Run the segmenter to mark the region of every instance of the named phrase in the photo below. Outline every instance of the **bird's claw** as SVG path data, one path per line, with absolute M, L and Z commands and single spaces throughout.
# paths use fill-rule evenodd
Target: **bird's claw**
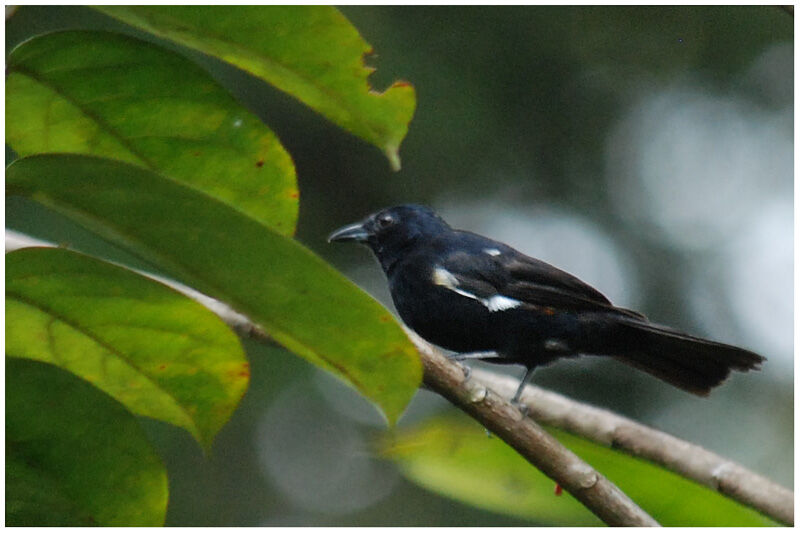
M 459 353 L 455 355 L 449 355 L 448 358 L 449 359 L 460 367 L 464 375 L 464 380 L 465 382 L 469 380 L 471 376 L 472 372 L 471 368 L 467 365 L 463 363 L 461 359 L 458 357 Z
M 523 417 L 524 418 L 528 416 L 530 410 L 527 404 L 523 403 L 522 403 L 517 399 L 512 399 L 511 404 L 519 410 Z

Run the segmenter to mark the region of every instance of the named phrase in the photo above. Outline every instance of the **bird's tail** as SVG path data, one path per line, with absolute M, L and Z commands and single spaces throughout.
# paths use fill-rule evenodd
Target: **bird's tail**
M 618 359 L 693 394 L 704 396 L 728 377 L 731 370 L 744 371 L 757 370 L 765 358 L 748 350 L 691 336 L 660 325 L 631 320 L 625 320 L 618 323 L 618 351 L 613 355 Z

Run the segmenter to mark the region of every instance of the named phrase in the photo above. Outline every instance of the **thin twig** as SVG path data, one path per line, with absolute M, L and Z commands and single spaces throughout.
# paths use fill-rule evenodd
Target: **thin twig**
M 425 366 L 425 385 L 448 399 L 516 449 L 543 472 L 555 480 L 610 525 L 658 525 L 612 484 L 562 446 L 531 419 L 523 419 L 518 410 L 502 399 L 512 395 L 517 380 L 475 368 L 472 378 L 465 381 L 461 367 L 448 359 L 438 350 L 410 332 Z M 698 446 L 604 410 L 575 401 L 529 384 L 521 398 L 529 408 L 529 415 L 536 421 L 554 426 L 596 442 L 620 448 L 629 453 L 655 462 L 683 476 L 718 490 L 723 494 L 782 523 L 793 525 L 793 492 Z M 241 335 L 263 341 L 270 340 L 264 330 L 225 304 L 174 281 L 140 271 L 144 275 L 170 286 L 209 308 Z M 6 229 L 6 250 L 11 251 L 22 247 L 55 245 Z

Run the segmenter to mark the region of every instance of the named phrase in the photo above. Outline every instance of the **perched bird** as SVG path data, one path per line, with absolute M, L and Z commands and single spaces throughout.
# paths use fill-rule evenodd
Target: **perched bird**
M 481 359 L 495 363 L 524 365 L 527 371 L 512 401 L 517 403 L 535 368 L 561 358 L 582 355 L 611 356 L 691 393 L 704 396 L 727 377 L 731 370 L 746 371 L 756 369 L 765 358 L 751 351 L 699 338 L 653 323 L 637 312 L 616 307 L 600 292 L 573 276 L 544 262 L 527 256 L 507 245 L 473 233 L 453 229 L 431 209 L 416 205 L 402 205 L 378 211 L 359 222 L 338 229 L 329 236 L 329 241 L 352 241 L 365 244 L 371 249 L 385 272 L 396 309 L 404 322 L 428 342 L 459 353 L 456 359 Z

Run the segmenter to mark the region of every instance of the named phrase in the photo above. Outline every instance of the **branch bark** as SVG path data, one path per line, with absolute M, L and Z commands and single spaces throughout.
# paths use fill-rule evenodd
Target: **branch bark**
M 463 368 L 449 359 L 442 353 L 410 331 L 406 330 L 418 349 L 424 366 L 424 382 L 427 387 L 450 401 L 519 452 L 525 459 L 569 492 L 609 526 L 657 526 L 660 525 L 610 481 L 565 447 L 530 418 L 524 416 L 503 397 L 498 395 L 475 379 L 465 380 Z
M 698 446 L 599 408 L 583 404 L 531 385 L 525 389 L 521 399 L 529 408 L 529 418 L 522 417 L 519 411 L 503 398 L 512 396 L 517 384 L 515 379 L 475 368 L 472 378 L 465 380 L 462 368 L 415 334 L 406 330 L 419 351 L 425 370 L 424 381 L 426 386 L 449 400 L 513 447 L 530 462 L 572 494 L 609 525 L 654 526 L 658 524 L 614 485 L 562 445 L 536 423 L 550 424 L 598 443 L 620 448 L 632 455 L 647 459 L 716 490 L 784 524 L 793 525 L 793 493 L 761 476 Z M 264 341 L 270 340 L 264 330 L 227 305 L 175 281 L 140 271 L 144 275 L 165 284 L 206 306 L 242 336 Z M 6 229 L 6 251 L 26 247 L 55 245 Z
M 634 456 L 649 460 L 682 476 L 707 486 L 786 525 L 793 525 L 793 492 L 735 463 L 697 445 L 603 409 L 580 403 L 559 394 L 528 384 L 520 400 L 529 408 L 528 415 L 540 423 L 556 427 L 598 443 L 622 450 Z M 513 395 L 518 384 L 516 379 L 481 369 L 473 369 L 473 378 L 481 382 L 506 397 Z

